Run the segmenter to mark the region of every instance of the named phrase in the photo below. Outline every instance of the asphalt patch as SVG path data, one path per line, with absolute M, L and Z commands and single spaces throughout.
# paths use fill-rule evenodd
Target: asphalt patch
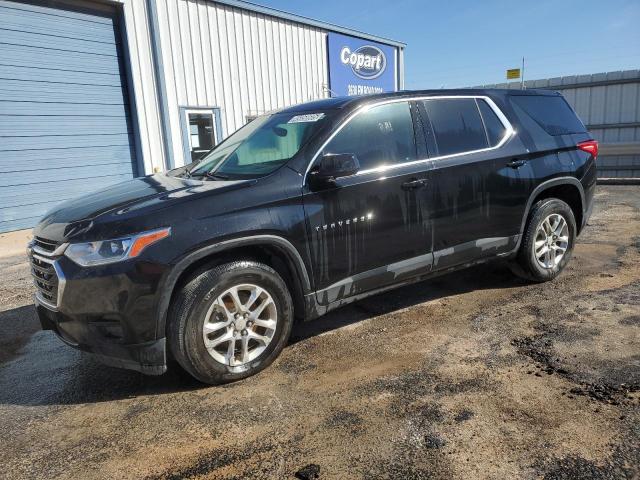
M 634 398 L 630 395 L 640 391 L 640 382 L 636 382 L 628 384 L 624 383 L 617 385 L 612 385 L 604 383 L 590 384 L 587 383 L 580 386 L 572 388 L 569 392 L 571 395 L 584 396 L 594 400 L 613 405 L 617 405 L 630 402 Z
M 216 449 L 200 457 L 190 465 L 156 475 L 149 476 L 144 480 L 178 480 L 194 478 L 211 474 L 220 469 L 227 466 L 241 464 L 249 460 L 256 455 L 269 453 L 275 448 L 269 444 L 264 445 L 254 445 L 239 451 L 231 449 Z
M 632 315 L 621 320 L 618 322 L 622 325 L 633 326 L 640 327 L 640 315 Z
M 339 410 L 328 418 L 325 425 L 331 428 L 348 428 L 353 434 L 358 433 L 362 430 L 363 420 L 360 416 L 352 412 L 344 410 Z
M 316 464 L 309 464 L 296 472 L 294 476 L 300 480 L 315 480 L 320 478 L 320 466 Z
M 425 442 L 425 447 L 429 449 L 438 449 L 443 447 L 446 445 L 446 441 L 436 433 L 430 433 L 425 436 L 424 440 Z
M 470 410 L 464 410 L 460 411 L 454 418 L 454 422 L 460 423 L 469 420 L 474 416 L 474 412 Z

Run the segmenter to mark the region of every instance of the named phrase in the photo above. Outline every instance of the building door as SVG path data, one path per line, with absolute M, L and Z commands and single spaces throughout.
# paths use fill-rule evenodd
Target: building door
M 124 70 L 118 11 L 110 6 L 75 1 L 74 7 L 67 7 L 67 2 L 24 2 L 0 0 L 0 144 L 0 232 L 32 227 L 46 211 L 63 201 L 133 177 L 136 172 L 136 162 L 126 78 Z

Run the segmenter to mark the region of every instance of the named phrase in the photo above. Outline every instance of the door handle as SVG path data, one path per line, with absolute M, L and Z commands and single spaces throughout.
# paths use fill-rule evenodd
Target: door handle
M 415 179 L 402 183 L 402 185 L 401 186 L 403 190 L 409 190 L 421 188 L 425 187 L 427 184 L 427 180 L 425 179 Z
M 507 163 L 507 166 L 516 169 L 520 167 L 525 165 L 527 162 L 527 160 L 521 159 L 515 159 Z

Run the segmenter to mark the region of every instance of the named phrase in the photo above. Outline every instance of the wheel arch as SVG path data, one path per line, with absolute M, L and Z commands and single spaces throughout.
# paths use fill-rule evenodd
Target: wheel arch
M 531 211 L 532 206 L 541 199 L 550 198 L 557 198 L 566 202 L 571 208 L 575 216 L 578 233 L 581 232 L 583 219 L 585 218 L 585 197 L 583 185 L 576 177 L 558 177 L 546 181 L 537 186 L 530 195 L 527 202 L 521 223 L 520 230 L 520 238 L 514 251 L 517 252 L 520 246 Z
M 290 289 L 294 304 L 294 309 L 296 316 L 304 316 L 304 295 L 311 291 L 310 278 L 303 260 L 297 249 L 285 238 L 275 235 L 256 235 L 227 240 L 206 246 L 188 254 L 174 266 L 164 282 L 161 291 L 157 314 L 157 327 L 156 334 L 157 338 L 165 336 L 168 312 L 173 296 L 186 278 L 199 269 L 209 268 L 226 261 L 245 259 L 259 261 L 270 266 L 280 274 Z

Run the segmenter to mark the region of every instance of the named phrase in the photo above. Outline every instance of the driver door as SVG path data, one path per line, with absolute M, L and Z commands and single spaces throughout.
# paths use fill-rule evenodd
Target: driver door
M 411 106 L 407 100 L 370 107 L 353 117 L 328 143 L 317 157 L 316 161 L 326 154 L 354 154 L 361 168 L 356 174 L 336 179 L 333 184 L 313 189 L 307 182 L 304 187 L 303 200 L 310 241 L 310 249 L 317 299 L 323 305 L 390 284 L 398 283 L 419 273 L 429 271 L 432 263 L 432 231 L 426 181 L 429 161 L 418 161 Z

